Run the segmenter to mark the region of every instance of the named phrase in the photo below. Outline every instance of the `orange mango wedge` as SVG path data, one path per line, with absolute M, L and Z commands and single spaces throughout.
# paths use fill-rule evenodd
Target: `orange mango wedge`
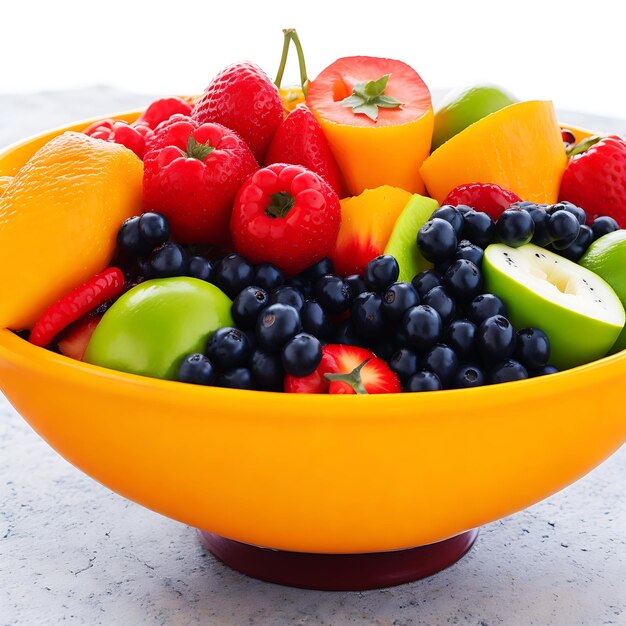
M 0 299 L 0 327 L 18 330 L 30 327 L 46 308 L 72 289 L 103 269 L 108 264 L 115 250 L 117 232 L 123 220 L 141 212 L 143 164 L 131 151 L 121 145 L 91 138 L 81 133 L 67 132 L 53 139 L 41 148 L 17 173 L 0 198 L 0 283 L 8 297 Z
M 356 196 L 340 200 L 342 220 L 334 251 L 329 255 L 337 272 L 342 275 L 361 274 L 369 261 L 383 253 L 397 219 L 412 197 L 411 193 L 402 189 L 386 185 L 373 189 L 369 189 Z
M 461 184 L 473 182 L 495 183 L 518 194 L 524 200 L 543 203 L 553 203 L 557 201 L 560 181 L 567 162 L 559 124 L 552 103 L 547 101 L 528 101 L 510 105 L 481 119 L 453 137 L 432 153 L 422 166 L 420 171 L 430 195 L 441 203 L 452 189 Z
M 9 176 L 0 176 L 0 196 L 2 196 L 4 192 L 9 185 L 12 181 L 13 177 Z
M 424 185 L 419 173 L 419 168 L 429 154 L 434 122 L 434 115 L 429 90 L 415 70 L 401 61 L 372 57 L 346 57 L 334 62 L 309 84 L 306 101 L 321 125 L 344 177 L 347 188 L 352 195 L 358 195 L 364 190 L 386 185 L 402 188 L 412 193 L 424 194 Z M 363 114 L 356 114 L 342 103 L 358 83 L 378 79 L 388 73 L 389 77 L 385 94 L 404 104 L 396 108 L 380 108 L 376 122 Z

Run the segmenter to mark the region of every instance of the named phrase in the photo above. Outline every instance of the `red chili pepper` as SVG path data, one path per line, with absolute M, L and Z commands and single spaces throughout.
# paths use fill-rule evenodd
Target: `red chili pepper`
M 35 345 L 42 347 L 47 346 L 65 328 L 105 302 L 117 297 L 122 293 L 124 286 L 124 276 L 121 270 L 115 267 L 109 267 L 72 291 L 47 308 L 35 324 L 28 340 Z

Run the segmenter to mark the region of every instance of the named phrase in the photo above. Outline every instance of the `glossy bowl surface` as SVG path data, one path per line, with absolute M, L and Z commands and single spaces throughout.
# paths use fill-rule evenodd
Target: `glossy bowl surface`
M 412 547 L 440 541 L 525 508 L 575 481 L 619 448 L 626 439 L 626 413 L 623 408 L 626 351 L 565 372 L 541 378 L 474 389 L 412 394 L 360 396 L 295 395 L 202 387 L 135 376 L 79 362 L 32 345 L 5 329 L 0 332 L 0 387 L 18 411 L 45 440 L 71 463 L 116 492 L 160 513 L 206 531 L 249 544 L 302 552 L 341 553 L 374 552 Z M 12 146 L 0 153 L 0 175 L 14 173 L 40 145 L 61 129 Z M 83 129 L 89 121 L 71 127 Z

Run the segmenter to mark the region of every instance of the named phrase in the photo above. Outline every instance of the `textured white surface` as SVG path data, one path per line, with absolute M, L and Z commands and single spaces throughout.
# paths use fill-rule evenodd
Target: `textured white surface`
M 327 593 L 286 588 L 249 579 L 223 566 L 201 549 L 192 530 L 122 499 L 73 468 L 45 444 L 0 397 L 0 626 L 19 624 L 54 624 L 64 621 L 75 624 L 313 624 L 342 625 L 356 622 L 392 626 L 415 624 L 530 625 L 626 624 L 626 446 L 581 481 L 530 509 L 485 527 L 472 551 L 453 567 L 429 579 L 390 589 L 357 593 Z M 103 89 L 65 94 L 51 94 L 36 98 L 0 97 L 0 144 L 65 121 L 144 104 L 147 98 L 127 96 Z M 598 120 L 581 120 L 595 126 Z

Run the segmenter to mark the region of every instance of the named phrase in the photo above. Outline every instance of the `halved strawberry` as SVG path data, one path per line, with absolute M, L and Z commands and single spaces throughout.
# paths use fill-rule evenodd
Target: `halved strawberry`
M 385 361 L 377 357 L 371 352 L 360 347 L 336 344 L 328 344 L 322 348 L 322 360 L 319 366 L 311 375 L 300 378 L 287 375 L 285 379 L 285 391 L 291 393 L 367 394 L 396 393 L 401 391 L 400 383 L 398 378 Z
M 512 204 L 521 200 L 518 195 L 511 191 L 504 189 L 498 185 L 493 183 L 484 183 L 475 182 L 466 184 L 459 185 L 450 192 L 441 205 L 466 205 L 471 207 L 478 211 L 487 213 L 496 222 L 502 213 Z
M 64 355 L 77 360 L 82 360 L 85 351 L 95 329 L 103 315 L 96 315 L 94 316 L 88 316 L 75 323 L 69 330 L 69 331 L 58 343 L 59 350 Z

